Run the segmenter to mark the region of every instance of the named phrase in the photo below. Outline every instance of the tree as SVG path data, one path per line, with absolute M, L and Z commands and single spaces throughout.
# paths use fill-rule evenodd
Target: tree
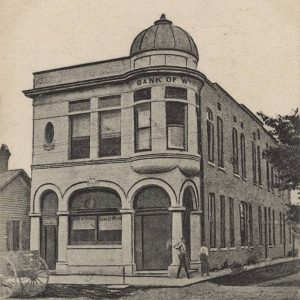
M 277 141 L 277 144 L 270 147 L 264 151 L 264 155 L 278 172 L 278 179 L 275 186 L 281 190 L 290 190 L 295 188 L 300 185 L 300 122 L 298 108 L 290 115 L 279 115 L 275 117 L 270 117 L 261 112 L 257 113 L 262 119 L 265 125 L 271 128 L 271 133 Z

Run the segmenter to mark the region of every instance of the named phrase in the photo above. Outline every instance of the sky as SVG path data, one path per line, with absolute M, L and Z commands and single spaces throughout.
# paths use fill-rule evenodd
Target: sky
M 32 101 L 23 95 L 22 90 L 32 89 L 33 72 L 66 66 L 121 57 L 128 56 L 131 44 L 137 34 L 148 27 L 164 13 L 173 23 L 189 32 L 197 45 L 200 56 L 198 70 L 205 74 L 211 82 L 217 82 L 239 102 L 245 104 L 254 112 L 263 111 L 266 115 L 287 114 L 300 105 L 300 1 L 296 0 L 180 0 L 160 1 L 152 0 L 145 1 L 121 0 L 0 0 L 0 142 L 8 145 L 12 154 L 9 163 L 9 169 L 23 168 L 30 174 L 32 147 Z

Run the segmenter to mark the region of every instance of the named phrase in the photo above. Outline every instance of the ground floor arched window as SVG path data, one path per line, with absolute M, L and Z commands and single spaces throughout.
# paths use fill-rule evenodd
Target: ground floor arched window
M 73 194 L 69 202 L 70 221 L 69 224 L 69 244 L 78 245 L 83 244 L 95 244 L 106 245 L 121 244 L 122 234 L 122 220 L 120 212 L 121 206 L 121 201 L 119 196 L 113 189 L 101 188 L 99 189 L 87 189 L 81 190 Z

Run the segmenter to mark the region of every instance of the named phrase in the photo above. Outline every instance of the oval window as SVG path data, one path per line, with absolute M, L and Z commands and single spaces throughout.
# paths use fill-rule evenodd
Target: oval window
M 54 134 L 54 128 L 52 123 L 50 122 L 48 122 L 45 128 L 45 140 L 47 144 L 51 144 L 53 142 Z

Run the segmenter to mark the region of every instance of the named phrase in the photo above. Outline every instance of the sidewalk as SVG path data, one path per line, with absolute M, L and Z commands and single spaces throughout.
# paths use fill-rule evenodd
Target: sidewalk
M 178 279 L 166 277 L 162 276 L 161 277 L 145 276 L 127 276 L 124 284 L 122 276 L 93 275 L 50 275 L 49 284 L 70 285 L 104 285 L 111 289 L 123 289 L 129 286 L 144 287 L 183 287 L 206 281 L 227 275 L 232 273 L 230 269 L 220 270 L 221 271 L 211 272 L 209 276 L 205 276 L 201 277 L 199 273 L 195 272 L 191 274 L 191 279 L 183 278 Z M 265 261 L 254 265 L 246 266 L 244 270 L 251 270 L 261 268 L 268 266 L 296 260 L 299 260 L 299 258 L 283 258 L 269 261 Z

